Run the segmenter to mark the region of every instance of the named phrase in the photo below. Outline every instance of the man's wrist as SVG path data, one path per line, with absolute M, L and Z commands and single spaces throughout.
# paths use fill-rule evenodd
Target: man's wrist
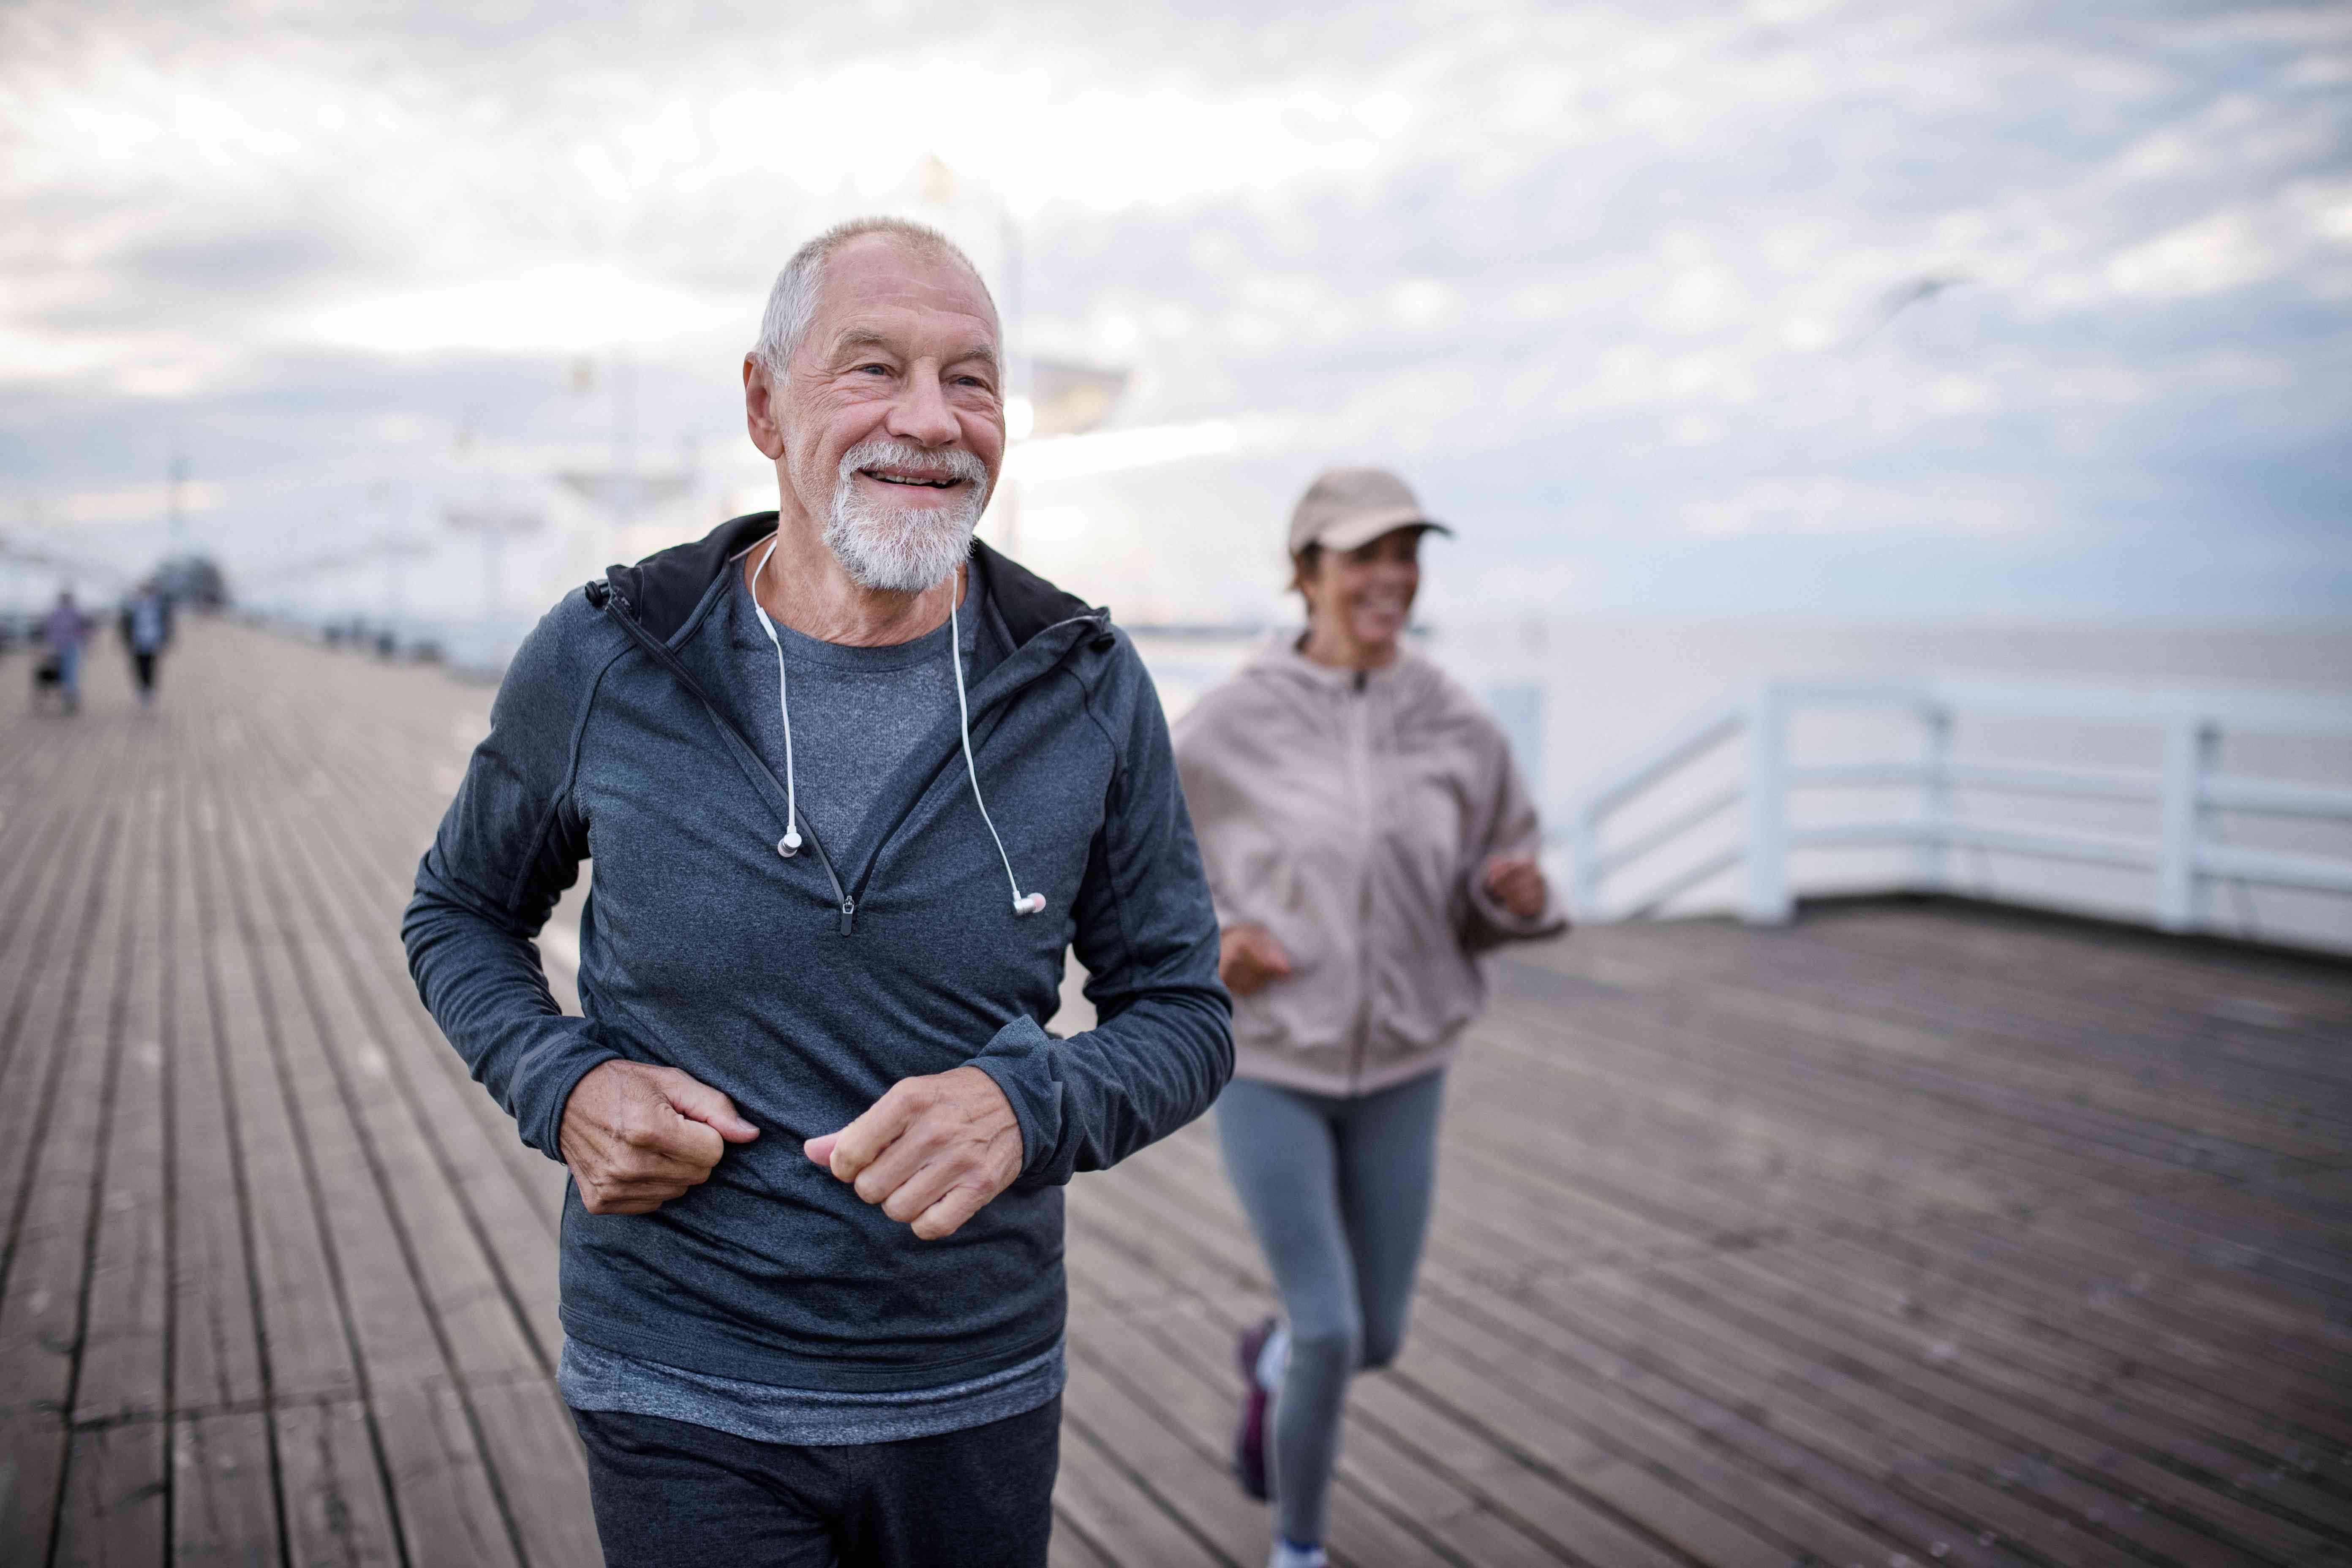
M 576 1068 L 569 1062 L 557 1071 L 569 1074 L 569 1080 L 562 1083 L 555 1096 L 551 1116 L 544 1128 L 545 1143 L 539 1145 L 541 1152 L 560 1163 L 568 1163 L 562 1147 L 562 1140 L 571 1099 L 587 1076 L 608 1062 L 627 1059 L 608 1048 L 599 1047 L 593 1053 L 580 1057 Z
M 1041 1173 L 1049 1163 L 1055 1139 L 1033 1098 L 1029 1078 L 1043 1066 L 1034 1060 L 1039 1050 L 1050 1050 L 1055 1042 L 1033 1019 L 1024 1016 L 1004 1026 L 978 1056 L 965 1063 L 990 1077 L 1012 1112 L 1022 1142 L 1021 1160 L 1015 1183 Z

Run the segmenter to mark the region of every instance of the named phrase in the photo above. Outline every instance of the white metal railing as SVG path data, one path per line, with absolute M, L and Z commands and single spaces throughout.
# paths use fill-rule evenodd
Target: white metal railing
M 2170 931 L 2209 928 L 2210 888 L 2220 880 L 2352 895 L 2352 861 L 2231 846 L 2221 841 L 2210 820 L 2217 810 L 2352 824 L 2352 790 L 2223 774 L 2214 767 L 2223 732 L 2352 737 L 2352 700 L 2261 692 L 2141 692 L 1969 681 L 1909 680 L 1864 684 L 1767 681 L 1746 699 L 1710 710 L 1586 793 L 1567 816 L 1572 907 L 1588 921 L 1643 918 L 1735 867 L 1745 868 L 1739 911 L 1750 922 L 1782 923 L 1792 913 L 1791 851 L 1829 847 L 1909 847 L 1915 854 L 1907 886 L 1935 891 L 1949 887 L 1948 857 L 1957 848 L 2153 872 L 2157 888 L 2150 922 Z M 2161 769 L 2137 772 L 1954 760 L 1954 717 L 1961 714 L 2155 728 L 2165 739 Z M 1924 743 L 1916 760 L 1806 765 L 1790 758 L 1791 719 L 1801 710 L 1824 709 L 1906 710 L 1922 725 Z M 2156 805 L 2159 829 L 2153 840 L 2053 828 L 2026 823 L 1964 820 L 1954 808 L 1960 791 Z M 1614 814 L 1744 739 L 1742 778 L 1686 803 L 1621 843 L 1604 843 L 1604 829 Z M 1892 818 L 1799 826 L 1789 810 L 1793 792 L 1824 788 L 1916 790 L 1916 811 Z M 1611 898 L 1612 884 L 1738 807 L 1744 820 L 1735 842 L 1693 858 L 1630 897 Z

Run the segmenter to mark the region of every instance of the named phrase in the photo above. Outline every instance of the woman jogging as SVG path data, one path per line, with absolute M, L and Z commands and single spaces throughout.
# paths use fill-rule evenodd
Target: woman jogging
M 1277 1503 L 1274 1568 L 1318 1568 L 1340 1415 L 1351 1373 L 1391 1362 L 1401 1342 L 1431 1200 L 1444 1068 L 1483 1000 L 1482 951 L 1564 929 L 1535 858 L 1539 826 L 1500 729 L 1458 684 L 1400 644 L 1419 583 L 1418 546 L 1433 523 L 1400 479 L 1379 469 L 1342 469 L 1318 478 L 1295 510 L 1288 545 L 1310 623 L 1303 637 L 1271 647 L 1201 700 L 1176 729 L 1177 758 L 1223 928 L 1221 973 L 1234 999 L 1235 1075 L 1216 1107 L 1225 1163 L 1272 1268 L 1284 1315 L 1244 1338 L 1240 1353 L 1249 1389 L 1235 1452 L 1241 1484 Z

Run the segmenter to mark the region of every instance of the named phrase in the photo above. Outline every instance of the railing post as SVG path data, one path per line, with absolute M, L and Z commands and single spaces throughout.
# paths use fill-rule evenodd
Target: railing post
M 1580 801 L 1575 807 L 1570 826 L 1570 912 L 1580 921 L 1598 921 L 1601 912 L 1601 885 L 1598 812 L 1591 801 Z
M 2160 805 L 2161 826 L 2157 923 L 2167 931 L 2190 931 L 2205 924 L 2205 884 L 2196 864 L 2202 815 L 2203 779 L 2214 739 L 2210 724 L 2200 716 L 2186 713 L 2175 717 L 2167 726 Z
M 1785 704 L 1780 689 L 1769 681 L 1757 689 L 1749 717 L 1749 752 L 1747 795 L 1746 890 L 1741 917 L 1749 923 L 1783 924 L 1790 920 L 1793 908 L 1787 875 L 1786 742 Z
M 1921 816 L 1922 836 L 1916 851 L 1916 876 L 1922 889 L 1939 893 L 1948 887 L 1949 833 L 1953 815 L 1949 774 L 1952 721 L 1951 709 L 1940 703 L 1933 703 L 1922 710 L 1925 731 Z

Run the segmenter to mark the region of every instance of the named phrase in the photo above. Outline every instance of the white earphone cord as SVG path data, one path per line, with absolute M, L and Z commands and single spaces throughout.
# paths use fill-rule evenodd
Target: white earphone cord
M 757 585 L 778 541 L 772 540 L 754 570 L 752 601 L 754 611 L 775 652 L 779 668 L 779 697 L 784 738 L 788 805 L 786 832 L 778 844 L 779 853 L 788 858 L 797 853 L 802 844 L 796 802 L 796 782 L 788 696 L 788 679 L 783 653 L 774 626 L 759 601 Z
M 950 601 L 950 662 L 957 691 L 961 743 L 974 799 L 1006 872 L 1015 914 L 1025 916 L 1042 911 L 1046 902 L 1042 893 L 1023 894 L 1000 834 L 994 826 L 980 788 L 970 738 L 968 702 L 962 668 L 958 606 L 960 592 Z M 787 831 L 776 847 L 786 858 L 797 853 L 802 842 L 799 831 L 786 665 L 775 626 L 758 599 L 757 585 L 776 543 L 772 539 L 753 572 L 753 609 L 777 656 L 779 669 L 779 699 L 784 733 L 788 815 Z
M 951 667 L 955 673 L 961 746 L 975 802 L 998 849 L 1011 887 L 1015 914 L 1026 916 L 1043 910 L 1045 901 L 1042 893 L 1023 894 L 999 833 L 994 826 L 979 785 L 970 736 L 968 706 L 961 658 L 960 626 L 956 603 L 950 600 Z

